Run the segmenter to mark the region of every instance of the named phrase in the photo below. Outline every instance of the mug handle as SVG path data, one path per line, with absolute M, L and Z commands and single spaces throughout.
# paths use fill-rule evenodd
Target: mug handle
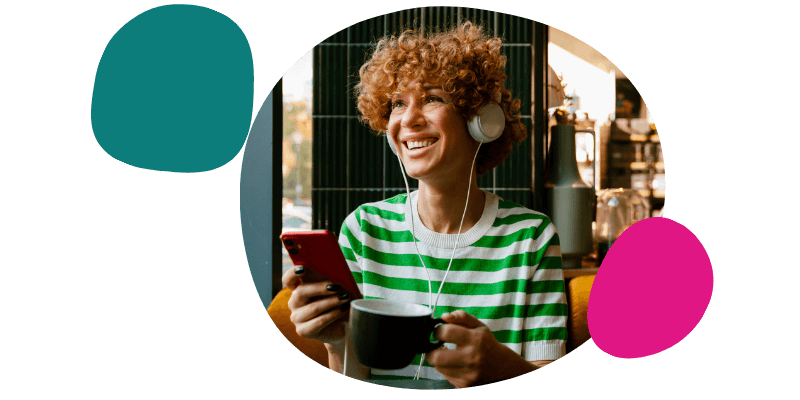
M 428 341 L 420 353 L 426 353 L 436 349 L 444 345 L 445 341 L 437 340 L 433 342 Z M 440 325 L 447 324 L 440 318 L 433 318 L 429 322 L 430 327 L 429 329 L 431 335 L 435 329 Z

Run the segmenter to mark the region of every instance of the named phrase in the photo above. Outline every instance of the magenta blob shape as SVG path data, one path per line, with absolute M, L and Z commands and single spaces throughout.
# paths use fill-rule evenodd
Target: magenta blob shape
M 713 288 L 713 274 L 709 257 L 699 240 L 683 225 L 666 218 L 650 218 L 635 223 L 620 236 L 609 250 L 594 281 L 589 298 L 587 318 L 591 337 L 599 348 L 610 355 L 622 358 L 636 358 L 648 356 L 666 350 L 679 342 L 691 332 L 701 319 L 709 303 Z

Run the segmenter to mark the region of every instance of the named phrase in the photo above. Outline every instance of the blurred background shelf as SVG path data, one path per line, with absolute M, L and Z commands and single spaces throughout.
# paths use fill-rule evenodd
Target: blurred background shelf
M 582 267 L 584 268 L 567 269 L 563 269 L 563 275 L 565 280 L 566 280 L 580 276 L 589 275 L 596 275 L 599 270 L 599 267 Z
M 582 259 L 581 268 L 571 268 L 562 269 L 565 282 L 566 284 L 571 279 L 579 276 L 592 275 L 596 275 L 599 269 L 599 265 L 597 263 L 597 259 L 594 253 L 586 256 Z
M 608 140 L 605 147 L 605 152 L 608 156 L 606 175 L 600 178 L 606 184 L 602 187 L 615 188 L 630 188 L 638 190 L 642 196 L 646 197 L 650 204 L 651 216 L 660 211 L 664 207 L 665 185 L 664 161 L 659 137 L 654 124 L 648 123 L 645 118 L 616 118 L 611 124 Z

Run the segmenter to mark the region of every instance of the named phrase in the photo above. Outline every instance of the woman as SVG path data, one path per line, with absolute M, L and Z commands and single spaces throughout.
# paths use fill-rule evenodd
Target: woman
M 422 378 L 446 379 L 458 387 L 477 385 L 517 376 L 541 367 L 565 354 L 566 306 L 558 237 L 548 217 L 478 189 L 477 177 L 497 166 L 527 134 L 517 115 L 520 103 L 503 87 L 505 59 L 501 54 L 501 40 L 486 37 L 481 28 L 466 22 L 454 30 L 425 37 L 412 30 L 380 41 L 369 61 L 360 70 L 360 82 L 356 88 L 362 118 L 374 131 L 386 134 L 407 174 L 419 180 L 419 190 L 380 202 L 362 205 L 344 221 L 339 241 L 363 296 L 435 306 L 435 314 L 448 323 L 437 328 L 434 336 L 453 345 L 427 353 Z M 288 304 L 299 335 L 325 342 L 331 369 L 342 372 L 344 353 L 344 321 L 349 299 L 337 294 L 338 288 L 328 282 L 299 283 L 305 272 L 302 268 L 285 273 L 283 283 L 294 291 Z M 469 134 L 468 121 L 492 102 L 498 103 L 506 123 L 499 138 L 488 143 L 479 143 Z M 369 371 L 361 367 L 349 375 L 378 378 L 388 374 L 411 379 L 417 371 L 419 359 L 409 367 L 394 371 Z

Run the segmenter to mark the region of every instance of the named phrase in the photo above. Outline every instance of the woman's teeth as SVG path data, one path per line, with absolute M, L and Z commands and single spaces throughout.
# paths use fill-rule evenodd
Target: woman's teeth
M 419 148 L 423 148 L 428 146 L 436 142 L 438 140 L 434 139 L 423 139 L 425 140 L 414 141 L 410 141 L 406 142 L 406 145 L 409 150 L 413 150 Z

